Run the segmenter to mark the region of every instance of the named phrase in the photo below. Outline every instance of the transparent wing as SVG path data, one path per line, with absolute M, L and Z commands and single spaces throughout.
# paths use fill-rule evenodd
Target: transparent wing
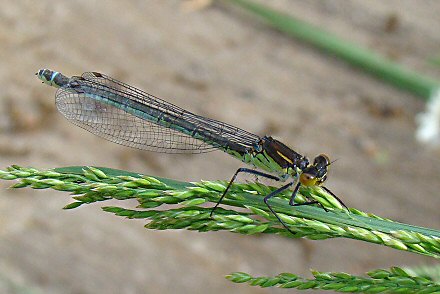
M 84 73 L 82 77 L 76 77 L 68 84 L 57 91 L 56 98 L 56 104 L 59 111 L 70 121 L 94 134 L 116 143 L 135 148 L 159 152 L 172 153 L 199 153 L 212 151 L 216 149 L 223 149 L 231 148 L 241 153 L 247 148 L 251 147 L 258 141 L 259 137 L 235 127 L 213 120 L 198 116 L 138 89 L 98 73 Z

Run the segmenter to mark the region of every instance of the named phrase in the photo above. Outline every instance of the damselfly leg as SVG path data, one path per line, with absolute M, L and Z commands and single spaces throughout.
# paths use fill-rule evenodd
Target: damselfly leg
M 291 230 L 279 216 L 268 203 L 269 199 L 273 197 L 287 189 L 295 183 L 293 182 L 291 182 L 283 186 L 272 192 L 263 199 L 264 203 L 266 204 L 269 209 L 282 225 L 285 229 L 289 231 L 291 234 L 296 235 L 296 233 Z
M 302 183 L 298 182 L 293 192 L 289 201 L 289 205 L 294 206 L 302 206 L 309 205 L 318 204 L 327 212 L 329 211 L 319 202 L 315 200 L 311 200 L 306 197 L 309 201 L 308 202 L 300 203 L 295 203 L 295 199 L 299 190 L 299 187 L 302 185 L 300 184 Z
M 270 174 L 262 172 L 247 168 L 239 168 L 235 173 L 229 182 L 225 190 L 220 198 L 211 211 L 210 216 L 211 217 L 216 209 L 222 201 L 228 192 L 231 186 L 234 182 L 236 178 L 239 173 L 246 173 L 264 177 L 270 179 L 277 181 L 281 180 L 280 179 L 280 178 Z
M 229 191 L 231 186 L 235 181 L 239 173 L 247 173 L 277 181 L 280 181 L 280 178 L 273 175 L 247 168 L 239 168 L 235 173 L 229 182 L 225 190 L 220 198 L 211 211 L 210 218 L 225 197 Z M 286 184 L 264 197 L 263 201 L 272 213 L 282 225 L 284 228 L 294 235 L 296 235 L 279 216 L 277 212 L 273 209 L 269 203 L 270 199 L 288 189 L 296 182 L 293 181 Z M 295 186 L 289 201 L 289 206 L 301 206 L 319 204 L 327 213 L 328 211 L 320 202 L 315 200 L 311 200 L 306 196 L 309 201 L 302 203 L 295 203 L 295 199 L 299 191 L 301 184 L 299 181 Z M 321 186 L 325 191 L 331 195 L 343 206 L 348 210 L 348 207 L 343 203 L 341 199 L 324 186 Z
M 335 198 L 343 207 L 347 209 L 348 212 L 349 210 L 349 209 L 340 198 L 336 196 L 333 192 L 324 186 L 321 186 L 324 190 Z
M 216 209 L 222 201 L 228 192 L 231 186 L 234 182 L 236 178 L 239 173 L 246 173 L 251 174 L 269 179 L 275 180 L 276 181 L 280 181 L 280 178 L 273 175 L 247 168 L 239 168 L 235 173 L 231 179 L 222 195 L 219 200 L 216 204 L 212 209 L 210 214 L 211 218 Z M 287 184 L 270 193 L 269 195 L 265 196 L 263 200 L 269 209 L 286 230 L 288 230 L 291 234 L 295 235 L 296 233 L 289 229 L 289 228 L 270 205 L 268 202 L 270 198 L 275 196 L 287 189 L 295 183 L 291 182 Z M 294 199 L 294 196 L 291 197 Z M 298 189 L 295 190 L 298 191 Z
M 319 201 L 313 200 L 308 199 L 310 200 L 308 202 L 300 203 L 295 203 L 295 199 L 301 183 L 298 183 L 295 188 L 290 199 L 289 204 L 289 205 L 294 206 L 300 206 L 309 205 L 318 204 L 327 212 L 328 212 L 328 208 L 327 210 Z M 350 210 L 349 209 L 342 200 L 338 197 L 330 190 L 326 187 L 325 186 L 321 186 L 324 190 L 335 198 L 342 206 L 348 210 Z

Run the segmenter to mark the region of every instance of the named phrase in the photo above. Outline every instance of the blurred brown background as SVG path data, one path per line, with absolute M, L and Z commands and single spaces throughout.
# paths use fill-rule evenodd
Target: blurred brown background
M 396 220 L 439 229 L 440 152 L 415 143 L 415 115 L 424 109 L 424 102 L 384 84 L 334 58 L 272 30 L 246 13 L 217 4 L 200 10 L 187 11 L 181 1 L 86 1 L 23 1 L 0 1 L 0 168 L 15 164 L 45 168 L 73 165 L 91 165 L 112 167 L 183 180 L 229 179 L 241 163 L 220 152 L 201 155 L 167 155 L 134 150 L 108 142 L 72 125 L 56 112 L 54 104 L 54 89 L 40 83 L 33 74 L 40 68 L 58 70 L 69 76 L 92 70 L 102 72 L 164 98 L 199 114 L 224 121 L 261 135 L 271 134 L 310 158 L 323 151 L 338 161 L 333 165 L 327 185 L 350 206 Z M 69 201 L 68 194 L 51 191 L 6 190 L 10 182 L 0 181 L 0 293 L 207 293 L 267 293 L 284 291 L 254 288 L 230 283 L 222 277 L 232 271 L 246 271 L 254 275 L 272 275 L 288 271 L 309 276 L 309 269 L 358 273 L 381 267 L 427 264 L 434 263 L 432 259 L 352 240 L 341 239 L 324 241 L 290 240 L 274 236 L 244 236 L 223 232 L 204 234 L 186 231 L 145 231 L 142 221 L 127 220 L 102 212 L 98 204 L 67 211 L 60 210 Z M 439 53 L 440 1 L 305 1 L 279 0 L 270 2 L 271 6 L 325 28 L 343 38 L 373 49 L 410 67 L 435 77 L 439 76 L 440 70 L 426 62 L 427 58 Z

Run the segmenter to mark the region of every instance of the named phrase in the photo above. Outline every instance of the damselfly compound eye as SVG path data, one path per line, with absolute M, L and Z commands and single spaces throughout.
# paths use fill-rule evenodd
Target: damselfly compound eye
M 330 160 L 328 156 L 324 154 L 321 154 L 316 157 L 315 157 L 313 165 L 328 166 L 330 164 Z

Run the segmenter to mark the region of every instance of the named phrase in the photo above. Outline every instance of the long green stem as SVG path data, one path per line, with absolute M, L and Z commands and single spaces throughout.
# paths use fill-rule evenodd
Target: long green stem
M 293 37 L 307 42 L 317 47 L 343 59 L 351 64 L 369 72 L 378 77 L 402 89 L 408 90 L 428 100 L 433 92 L 440 87 L 439 82 L 431 78 L 405 68 L 398 64 L 367 49 L 337 37 L 333 34 L 311 25 L 292 16 L 274 10 L 267 7 L 248 0 L 228 0 L 226 1 L 238 5 L 260 17 L 270 25 L 279 30 Z

